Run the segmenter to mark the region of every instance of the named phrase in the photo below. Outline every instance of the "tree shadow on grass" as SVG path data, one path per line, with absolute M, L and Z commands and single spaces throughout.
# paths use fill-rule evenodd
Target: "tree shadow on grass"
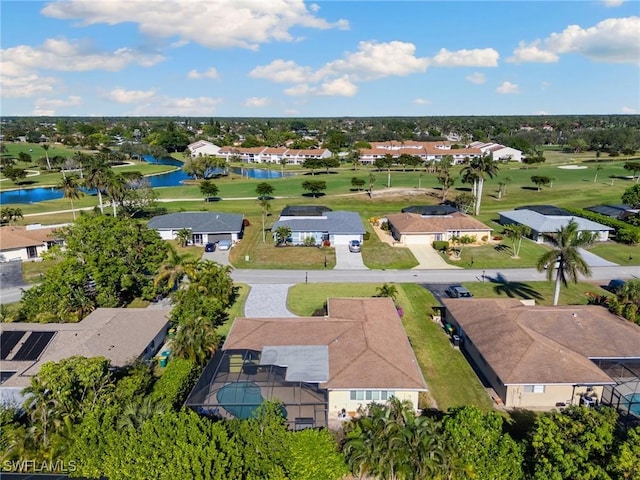
M 521 189 L 532 191 L 539 191 L 538 188 L 539 187 L 531 186 L 522 186 Z
M 504 295 L 510 298 L 515 298 L 539 300 L 543 299 L 543 296 L 536 290 L 525 283 L 514 281 L 509 281 L 503 274 L 498 273 L 496 277 L 492 277 L 488 276 L 486 277 L 490 282 L 495 284 L 494 290 L 497 294 Z
M 303 193 L 302 196 L 308 198 L 318 198 L 322 197 L 326 195 L 325 193 L 320 192 L 318 193 Z
M 512 249 L 511 248 L 510 246 L 503 244 L 498 244 L 493 247 L 494 249 L 495 250 L 500 253 L 510 253 Z

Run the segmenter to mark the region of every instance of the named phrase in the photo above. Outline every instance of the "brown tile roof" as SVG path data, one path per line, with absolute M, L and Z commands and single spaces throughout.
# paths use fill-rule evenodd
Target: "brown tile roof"
M 262 154 L 273 155 L 282 155 L 287 151 L 287 147 L 267 147 L 262 153 Z
M 466 299 L 462 300 L 442 299 L 447 311 L 461 327 L 464 333 L 488 363 L 504 384 L 594 383 L 607 383 L 612 381 L 609 376 L 597 367 L 589 358 L 601 358 L 640 357 L 640 327 L 609 313 L 605 308 L 598 306 L 524 306 L 518 299 Z
M 319 156 L 323 154 L 327 149 L 288 149 L 286 152 L 287 155 L 297 156 L 301 155 L 314 156 Z
M 5 250 L 23 248 L 30 246 L 35 246 L 42 245 L 48 240 L 52 240 L 56 237 L 52 234 L 55 229 L 53 228 L 41 228 L 32 230 L 28 230 L 23 226 L 4 226 L 0 228 L 0 250 Z
M 386 216 L 390 224 L 401 234 L 436 233 L 442 233 L 452 231 L 484 231 L 491 230 L 491 227 L 487 226 L 481 222 L 460 212 L 455 212 L 446 216 L 422 216 L 418 214 L 410 213 L 404 213 L 390 214 Z
M 224 349 L 248 349 L 261 350 L 265 346 L 327 345 L 329 349 L 329 380 L 321 386 L 330 389 L 345 389 L 356 388 L 425 390 L 426 385 L 393 302 L 387 298 L 358 298 L 354 299 L 328 299 L 329 316 L 325 317 L 275 318 L 236 318 L 224 345 Z

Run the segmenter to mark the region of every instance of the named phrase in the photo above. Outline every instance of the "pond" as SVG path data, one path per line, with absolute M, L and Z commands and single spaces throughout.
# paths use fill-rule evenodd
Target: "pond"
M 28 204 L 63 198 L 63 193 L 53 187 L 38 187 L 36 188 L 18 189 L 0 192 L 0 205 L 15 203 Z M 146 177 L 153 188 L 179 186 L 185 180 L 192 179 L 192 177 L 186 174 L 181 168 L 177 168 L 176 170 Z M 266 169 L 243 167 L 231 167 L 227 171 L 247 178 L 262 179 L 271 179 L 282 178 L 283 174 L 279 171 Z M 151 156 L 142 156 L 146 162 L 161 165 L 169 165 L 178 167 L 182 167 L 182 162 L 173 158 L 156 159 Z M 208 174 L 213 175 L 222 175 L 226 173 L 223 169 L 214 169 Z M 285 173 L 284 176 L 289 176 L 294 175 L 293 173 Z M 86 193 L 93 193 L 90 190 Z

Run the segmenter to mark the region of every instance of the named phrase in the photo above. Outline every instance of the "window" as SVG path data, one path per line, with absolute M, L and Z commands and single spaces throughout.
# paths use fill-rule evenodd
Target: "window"
M 372 392 L 371 390 L 367 390 L 365 393 L 365 399 L 370 401 L 371 399 L 372 401 Z
M 544 393 L 545 391 L 545 386 L 543 385 L 525 385 L 524 388 L 524 393 Z
M 370 401 L 385 401 L 389 399 L 394 396 L 394 391 L 378 390 L 351 390 L 350 393 L 350 400 L 355 401 L 359 401 L 363 400 Z

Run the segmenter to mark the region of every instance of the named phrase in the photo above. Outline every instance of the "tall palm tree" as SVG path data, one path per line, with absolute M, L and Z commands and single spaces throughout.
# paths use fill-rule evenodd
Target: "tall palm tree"
M 73 201 L 78 199 L 85 194 L 80 190 L 80 185 L 79 180 L 77 175 L 71 175 L 63 177 L 60 183 L 56 188 L 63 191 L 63 197 L 69 199 L 71 203 L 72 211 L 74 221 L 76 218 L 76 214 Z
M 215 327 L 208 319 L 201 317 L 195 318 L 191 317 L 179 325 L 175 337 L 172 342 L 172 351 L 177 357 L 191 360 L 201 365 L 207 362 L 216 351 L 219 339 L 215 331 Z
M 258 200 L 258 202 L 262 211 L 262 242 L 265 243 L 266 241 L 265 218 L 271 210 L 271 202 L 267 198 L 263 197 Z
M 154 279 L 154 286 L 163 288 L 169 290 L 173 290 L 177 288 L 185 275 L 189 275 L 195 267 L 195 262 L 192 261 L 189 254 L 180 255 L 172 244 L 168 244 L 169 249 L 168 254 L 168 258 L 160 267 Z
M 462 172 L 463 178 L 466 177 L 468 183 L 473 183 L 473 192 L 476 198 L 474 208 L 474 215 L 479 215 L 483 190 L 484 181 L 487 176 L 492 178 L 498 173 L 498 165 L 488 154 L 481 157 L 472 159 Z
M 559 297 L 561 282 L 566 288 L 569 279 L 575 283 L 577 283 L 579 273 L 587 277 L 591 276 L 591 271 L 588 265 L 580 253 L 579 248 L 587 246 L 594 242 L 597 234 L 592 232 L 579 231 L 577 222 L 572 219 L 568 224 L 562 227 L 556 232 L 554 242 L 556 246 L 539 258 L 535 268 L 540 272 L 546 269 L 546 276 L 548 281 L 552 281 L 555 272 L 555 285 L 553 305 L 557 305 Z
M 181 228 L 183 229 L 179 229 L 176 233 L 176 239 L 180 245 L 180 246 L 185 247 L 189 244 L 188 243 L 192 240 L 192 230 L 188 228 Z
M 510 224 L 505 226 L 502 233 L 508 238 L 512 240 L 513 244 L 513 251 L 514 253 L 512 257 L 513 259 L 519 258 L 519 253 L 521 248 L 522 238 L 530 234 L 532 229 L 526 225 L 520 224 Z
M 50 170 L 51 170 L 51 165 L 50 160 L 48 154 L 49 146 L 50 148 L 49 144 L 43 144 L 42 147 L 44 149 L 45 153 L 45 157 L 47 165 L 47 169 Z
M 102 155 L 95 155 L 88 165 L 88 169 L 85 178 L 85 183 L 87 187 L 96 189 L 97 191 L 101 213 L 104 214 L 104 207 L 102 194 L 110 180 L 109 175 L 111 171 L 106 156 Z
M 124 176 L 115 174 L 111 170 L 106 176 L 104 185 L 105 191 L 109 197 L 113 211 L 113 216 L 117 218 L 117 206 L 122 200 L 126 191 L 128 182 Z

